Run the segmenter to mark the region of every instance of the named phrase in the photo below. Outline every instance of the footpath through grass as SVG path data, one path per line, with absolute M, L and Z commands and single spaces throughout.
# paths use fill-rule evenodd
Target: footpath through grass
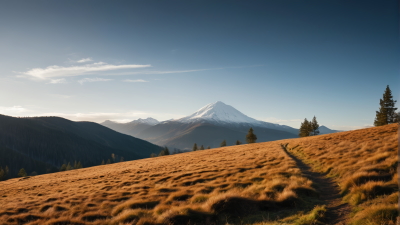
M 327 177 L 334 178 L 340 187 L 342 201 L 352 205 L 352 211 L 349 215 L 350 219 L 349 223 L 354 225 L 373 224 L 395 224 L 398 216 L 398 174 L 397 170 L 398 164 L 398 124 L 393 124 L 384 126 L 318 136 L 303 138 L 291 141 L 287 147 L 290 152 L 312 167 L 314 171 L 326 174 Z

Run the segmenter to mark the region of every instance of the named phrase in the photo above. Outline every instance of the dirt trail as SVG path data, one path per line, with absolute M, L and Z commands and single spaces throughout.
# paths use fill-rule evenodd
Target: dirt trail
M 340 189 L 336 182 L 332 179 L 327 177 L 323 174 L 312 171 L 310 166 L 309 166 L 304 163 L 299 159 L 289 152 L 287 151 L 286 146 L 282 145 L 282 147 L 287 154 L 294 160 L 299 168 L 305 176 L 318 185 L 317 191 L 320 193 L 320 199 L 326 202 L 326 206 L 327 210 L 326 214 L 326 224 L 331 225 L 337 224 L 340 225 L 344 225 L 348 223 L 348 216 L 351 212 L 351 207 L 347 203 L 343 203 L 340 194 Z

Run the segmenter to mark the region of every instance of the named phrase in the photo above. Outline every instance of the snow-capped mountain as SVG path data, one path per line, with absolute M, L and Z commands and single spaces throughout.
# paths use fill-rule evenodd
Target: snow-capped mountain
M 136 120 L 134 120 L 128 123 L 139 123 L 151 125 L 153 126 L 161 122 L 159 122 L 159 121 L 153 118 L 149 117 L 146 119 L 142 119 L 140 118 Z
M 139 138 L 161 146 L 167 146 L 172 148 L 191 149 L 194 143 L 201 144 L 205 146 L 218 147 L 223 139 L 232 144 L 239 140 L 243 143 L 250 127 L 252 127 L 258 138 L 256 142 L 262 142 L 292 138 L 298 138 L 299 130 L 289 126 L 270 123 L 254 119 L 242 113 L 233 107 L 220 101 L 205 106 L 188 116 L 178 119 L 174 119 L 160 122 L 152 118 L 142 119 L 135 120 L 131 122 L 123 124 L 107 121 L 101 124 L 119 132 Z M 321 134 L 328 132 L 338 132 L 329 129 L 324 126 L 320 127 Z
M 260 121 L 256 120 L 245 115 L 231 106 L 224 103 L 218 100 L 217 102 L 209 104 L 203 107 L 194 113 L 188 116 L 181 118 L 175 121 L 186 123 L 190 123 L 202 121 L 207 121 L 213 123 L 260 123 Z
M 216 125 L 247 126 L 262 127 L 272 129 L 282 130 L 298 134 L 298 130 L 288 126 L 271 123 L 266 122 L 257 120 L 247 116 L 236 109 L 235 108 L 220 101 L 217 102 L 209 104 L 203 107 L 197 111 L 190 115 L 173 121 L 177 122 L 186 123 L 210 123 Z

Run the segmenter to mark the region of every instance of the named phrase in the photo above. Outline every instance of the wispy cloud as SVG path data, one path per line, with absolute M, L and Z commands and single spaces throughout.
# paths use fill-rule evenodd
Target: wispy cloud
M 114 70 L 127 69 L 131 69 L 151 67 L 151 65 L 138 65 L 134 64 L 120 65 L 115 65 L 109 64 L 102 62 L 97 62 L 99 63 L 88 64 L 80 66 L 76 66 L 64 67 L 55 65 L 44 68 L 35 68 L 31 69 L 26 72 L 22 73 L 23 75 L 39 79 L 48 79 L 56 77 L 63 77 L 76 76 L 85 75 L 96 72 L 109 71 Z
M 127 80 L 122 81 L 125 82 L 150 82 L 145 80 L 140 79 L 134 80 L 127 79 Z
M 82 63 L 94 61 L 90 58 L 82 58 L 82 59 L 77 61 L 78 63 Z
M 147 71 L 149 70 L 133 72 L 116 73 L 112 73 L 102 74 L 105 75 L 150 75 L 155 74 L 153 75 L 161 74 L 165 74 L 182 73 L 186 73 L 203 71 L 212 70 L 216 70 L 225 69 L 223 68 L 214 68 L 210 69 L 200 69 L 188 70 L 184 70 L 160 71 Z
M 56 84 L 67 83 L 66 79 L 65 78 L 62 78 L 58 79 L 51 79 L 49 83 L 52 84 Z
M 28 111 L 27 109 L 22 107 L 23 106 L 13 106 L 11 107 L 0 107 L 0 114 L 21 113 L 27 112 Z
M 85 78 L 83 79 L 82 79 L 78 81 L 81 85 L 86 82 L 104 82 L 114 80 L 112 79 L 96 78 Z

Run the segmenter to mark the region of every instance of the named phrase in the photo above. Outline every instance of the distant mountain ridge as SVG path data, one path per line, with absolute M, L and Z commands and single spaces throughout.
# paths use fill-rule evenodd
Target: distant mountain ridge
M 159 121 L 153 118 L 149 117 L 146 119 L 142 119 L 140 118 L 127 123 L 119 123 L 108 120 L 100 124 L 102 125 L 119 132 L 133 136 L 135 136 L 139 133 L 144 130 L 160 123 Z
M 238 140 L 245 144 L 245 136 L 251 126 L 258 138 L 256 142 L 261 142 L 292 138 L 298 138 L 299 130 L 289 126 L 276 124 L 258 120 L 247 116 L 231 106 L 219 101 L 216 102 L 209 104 L 201 108 L 197 111 L 185 117 L 159 122 L 152 118 L 140 119 L 127 123 L 117 123 L 109 121 L 104 122 L 101 124 L 119 132 L 143 139 L 155 144 L 163 146 L 174 147 L 182 149 L 191 149 L 194 143 L 201 145 L 213 147 L 219 147 L 219 144 L 225 139 L 229 146 Z M 321 134 L 340 132 L 321 125 L 320 130 Z M 152 123 L 156 125 L 151 125 L 151 121 L 157 121 Z
M 19 169 L 24 168 L 29 173 L 35 171 L 40 174 L 49 170 L 53 171 L 58 168 L 64 163 L 77 161 L 81 161 L 84 167 L 98 165 L 104 160 L 106 161 L 111 158 L 112 153 L 127 160 L 131 160 L 149 157 L 151 153 L 158 153 L 161 149 L 161 147 L 148 142 L 128 135 L 122 134 L 113 130 L 92 122 L 75 122 L 59 117 L 44 117 L 22 118 L 0 115 L 0 166 L 10 168 L 10 174 L 15 176 Z
M 327 127 L 322 125 L 322 126 L 319 127 L 320 134 L 328 134 L 332 133 L 343 132 L 340 130 L 334 130 L 330 129 Z
M 182 149 L 191 149 L 194 143 L 201 145 L 213 147 L 218 147 L 221 142 L 225 139 L 229 144 L 233 144 L 237 139 L 245 144 L 245 137 L 250 127 L 252 127 L 258 137 L 258 142 L 269 141 L 290 138 L 294 138 L 298 137 L 298 129 L 283 125 L 275 124 L 257 120 L 245 115 L 231 106 L 219 101 L 205 106 L 188 116 L 178 119 L 160 122 L 153 126 L 148 124 L 139 126 L 133 122 L 123 124 L 111 123 L 107 120 L 101 124 L 117 131 L 137 137 L 151 142 L 158 145 L 165 145 L 170 147 L 174 147 Z

